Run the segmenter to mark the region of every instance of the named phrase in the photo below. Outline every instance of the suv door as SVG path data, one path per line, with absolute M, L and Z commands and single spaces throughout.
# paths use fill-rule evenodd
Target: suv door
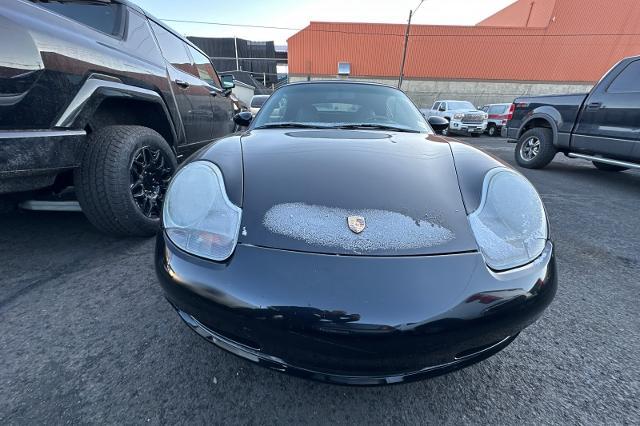
M 198 77 L 207 84 L 211 97 L 213 119 L 212 120 L 213 127 L 212 134 L 214 138 L 221 137 L 233 132 L 235 128 L 235 124 L 233 120 L 234 109 L 232 101 L 228 96 L 224 96 L 224 92 L 221 81 L 208 57 L 203 54 L 191 46 L 189 46 L 189 51 L 194 61 L 195 67 L 198 73 Z
M 187 44 L 179 38 L 154 22 L 151 23 L 162 53 L 168 64 L 167 68 L 172 88 L 178 107 L 186 135 L 186 143 L 179 148 L 181 154 L 190 152 L 213 139 L 213 116 L 210 89 L 207 83 L 195 76 L 199 74 L 187 50 Z
M 625 159 L 640 158 L 640 150 L 634 147 L 638 145 L 640 137 L 640 60 L 635 60 L 622 68 L 620 72 L 611 79 L 603 80 L 588 97 L 584 104 L 573 135 L 571 146 L 578 150 L 618 157 Z

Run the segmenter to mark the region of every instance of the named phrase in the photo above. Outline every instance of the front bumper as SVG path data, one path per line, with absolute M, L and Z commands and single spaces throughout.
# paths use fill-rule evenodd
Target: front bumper
M 457 133 L 466 134 L 476 133 L 477 134 L 482 134 L 486 130 L 488 123 L 486 120 L 480 123 L 464 123 L 458 120 L 451 120 L 450 122 L 449 131 Z
M 507 346 L 521 330 L 536 320 L 553 298 L 557 285 L 554 256 L 550 242 L 540 258 L 527 266 L 509 272 L 497 274 L 487 269 L 479 253 L 434 256 L 382 257 L 320 255 L 238 245 L 233 256 L 225 263 L 210 262 L 182 252 L 162 234 L 157 237 L 156 271 L 167 298 L 191 328 L 212 342 L 235 354 L 275 369 L 306 377 L 340 384 L 371 385 L 402 382 L 440 374 L 478 362 Z

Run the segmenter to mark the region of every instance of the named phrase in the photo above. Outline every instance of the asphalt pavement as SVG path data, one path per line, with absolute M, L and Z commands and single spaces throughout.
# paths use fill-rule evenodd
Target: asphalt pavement
M 189 330 L 163 298 L 152 268 L 153 239 L 115 239 L 97 233 L 80 213 L 22 212 L 0 216 L 0 424 L 53 423 L 247 423 L 251 424 L 402 423 L 458 424 L 463 423 L 534 424 L 545 423 L 619 424 L 640 422 L 640 172 L 609 173 L 596 170 L 589 162 L 559 156 L 545 170 L 522 170 L 538 189 L 547 206 L 558 257 L 559 289 L 555 300 L 538 322 L 523 332 L 513 344 L 494 357 L 466 369 L 426 381 L 380 388 L 348 388 L 308 381 L 261 368 L 216 348 Z M 498 138 L 465 139 L 476 146 L 512 164 L 514 147 Z

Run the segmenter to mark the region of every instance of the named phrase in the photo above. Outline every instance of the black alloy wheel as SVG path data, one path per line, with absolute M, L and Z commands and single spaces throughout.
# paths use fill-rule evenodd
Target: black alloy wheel
M 144 146 L 137 151 L 134 155 L 130 167 L 130 179 L 131 183 L 130 188 L 133 199 L 140 210 L 145 216 L 151 219 L 155 219 L 160 217 L 162 204 L 172 176 L 174 171 L 171 163 L 160 149 L 154 149 L 148 146 Z
M 172 174 L 177 170 L 177 161 L 175 153 L 164 138 L 154 130 L 141 126 L 121 125 L 103 127 L 93 132 L 88 138 L 81 164 L 74 172 L 74 181 L 78 198 L 83 211 L 91 223 L 102 232 L 113 235 L 126 236 L 153 236 L 160 227 L 162 206 Z

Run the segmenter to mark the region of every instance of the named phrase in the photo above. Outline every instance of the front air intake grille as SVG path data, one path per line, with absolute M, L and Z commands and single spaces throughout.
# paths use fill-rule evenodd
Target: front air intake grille
M 462 120 L 463 125 L 464 124 L 480 124 L 483 122 L 484 118 L 484 114 L 477 113 L 473 113 L 471 114 L 465 114 Z

